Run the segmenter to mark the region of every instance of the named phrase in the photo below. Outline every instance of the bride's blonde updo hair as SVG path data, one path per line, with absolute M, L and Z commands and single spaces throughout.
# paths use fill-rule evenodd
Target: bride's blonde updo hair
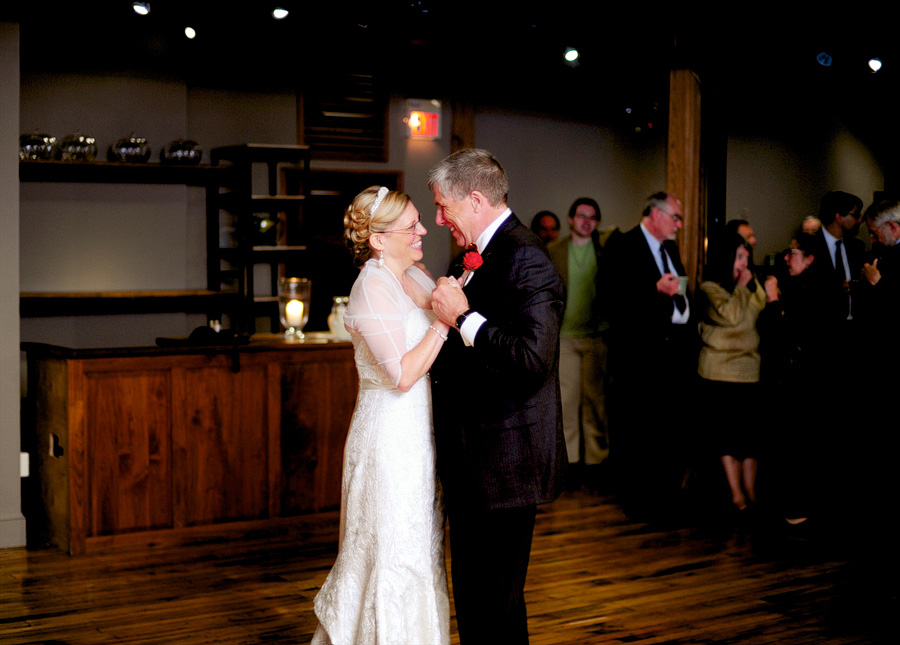
M 352 253 L 355 266 L 362 266 L 373 254 L 368 240 L 372 234 L 386 231 L 400 216 L 410 201 L 409 196 L 402 192 L 388 190 L 375 209 L 373 210 L 381 186 L 371 186 L 357 195 L 345 211 L 344 222 L 344 233 L 345 241 Z

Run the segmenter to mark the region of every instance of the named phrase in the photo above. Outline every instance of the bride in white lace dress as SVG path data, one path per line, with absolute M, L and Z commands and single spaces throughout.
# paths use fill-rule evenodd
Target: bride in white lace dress
M 408 195 L 373 186 L 358 195 L 345 214 L 345 234 L 358 262 L 366 262 L 353 286 L 344 320 L 353 340 L 360 390 L 345 446 L 338 558 L 314 602 L 319 625 L 312 641 L 313 645 L 380 644 L 449 644 L 449 604 L 444 554 L 444 519 L 435 467 L 430 382 L 427 372 L 446 338 L 449 328 L 431 313 L 432 280 L 414 264 L 422 259 L 422 237 L 426 232 Z

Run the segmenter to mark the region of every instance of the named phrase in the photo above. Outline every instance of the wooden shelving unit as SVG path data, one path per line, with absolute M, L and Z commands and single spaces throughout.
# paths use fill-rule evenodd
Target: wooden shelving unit
M 20 316 L 24 318 L 62 316 L 140 314 L 155 313 L 210 313 L 214 311 L 236 311 L 241 304 L 237 294 L 205 290 L 162 290 L 158 291 L 97 292 L 24 292 L 20 294 Z
M 201 290 L 130 291 L 120 292 L 48 292 L 20 294 L 20 316 L 27 317 L 135 314 L 180 312 L 205 313 L 210 318 L 220 319 L 223 313 L 237 315 L 241 303 L 235 294 L 215 289 Z M 168 165 L 159 163 L 136 164 L 109 162 L 19 161 L 19 177 L 21 182 L 166 185 L 182 185 L 206 188 L 208 202 L 218 194 L 218 186 L 232 182 L 233 168 L 208 164 L 189 166 Z M 218 236 L 218 230 L 207 232 L 207 236 Z
M 140 164 L 96 161 L 88 162 L 46 161 L 19 161 L 19 180 L 24 182 L 135 184 L 164 184 L 209 187 L 228 182 L 232 169 L 205 164 L 190 166 L 169 165 L 158 163 L 148 163 Z
M 358 191 L 375 184 L 403 190 L 403 173 L 389 170 L 309 170 L 310 147 L 293 145 L 242 144 L 212 149 L 209 164 L 181 166 L 156 163 L 136 164 L 105 162 L 20 161 L 18 170 L 21 182 L 113 184 L 163 184 L 199 187 L 205 189 L 207 288 L 197 290 L 97 292 L 45 292 L 20 294 L 20 316 L 27 317 L 170 313 L 205 313 L 209 319 L 227 320 L 237 332 L 278 331 L 277 280 L 283 275 L 311 278 L 313 282 L 310 330 L 325 329 L 332 296 L 347 296 L 357 273 L 343 240 L 343 211 Z M 257 227 L 260 214 L 278 222 L 277 233 L 263 241 Z M 253 268 L 261 264 L 269 267 L 269 284 L 256 284 Z M 222 244 L 229 217 L 235 223 L 233 244 Z M 265 181 L 257 171 L 254 191 L 254 167 L 264 165 Z
M 223 217 L 232 216 L 234 221 L 234 245 L 222 247 L 219 236 L 208 235 L 208 288 L 214 291 L 233 286 L 243 303 L 237 329 L 251 333 L 258 332 L 257 317 L 269 319 L 267 332 L 279 332 L 277 297 L 278 280 L 290 271 L 303 272 L 307 249 L 303 234 L 304 207 L 309 197 L 309 172 L 310 152 L 308 146 L 290 145 L 243 144 L 213 148 L 210 160 L 215 167 L 231 168 L 230 181 L 221 185 L 223 192 L 216 191 L 215 202 L 208 200 L 207 229 L 219 231 Z M 280 182 L 279 168 L 286 165 L 297 169 L 300 178 L 290 193 Z M 254 268 L 258 265 L 267 265 L 269 269 L 268 291 L 256 284 Z M 255 192 L 254 169 L 264 165 L 266 172 L 266 193 Z M 275 222 L 275 236 L 263 236 L 260 232 L 258 215 L 266 215 L 265 222 Z

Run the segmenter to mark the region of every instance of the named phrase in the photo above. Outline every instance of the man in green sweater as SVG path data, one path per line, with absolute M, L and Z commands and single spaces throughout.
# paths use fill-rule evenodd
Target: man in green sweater
M 604 334 L 608 326 L 603 310 L 602 293 L 598 289 L 603 269 L 603 253 L 597 228 L 601 216 L 600 207 L 594 199 L 584 197 L 575 200 L 570 209 L 568 218 L 570 233 L 549 246 L 550 255 L 567 288 L 566 306 L 560 334 L 560 381 L 564 431 L 570 468 L 570 483 L 574 486 L 583 483 L 596 490 L 601 484 L 601 465 L 609 455 L 609 442 L 606 406 L 607 362 L 607 347 Z

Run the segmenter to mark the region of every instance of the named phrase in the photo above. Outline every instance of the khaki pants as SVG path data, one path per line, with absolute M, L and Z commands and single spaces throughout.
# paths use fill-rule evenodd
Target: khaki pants
M 607 344 L 601 336 L 580 338 L 560 337 L 560 363 L 559 367 L 562 404 L 563 423 L 569 463 L 577 463 L 583 460 L 584 465 L 595 465 L 604 461 L 609 455 L 609 438 L 606 405 L 606 391 L 608 382 L 607 365 Z

